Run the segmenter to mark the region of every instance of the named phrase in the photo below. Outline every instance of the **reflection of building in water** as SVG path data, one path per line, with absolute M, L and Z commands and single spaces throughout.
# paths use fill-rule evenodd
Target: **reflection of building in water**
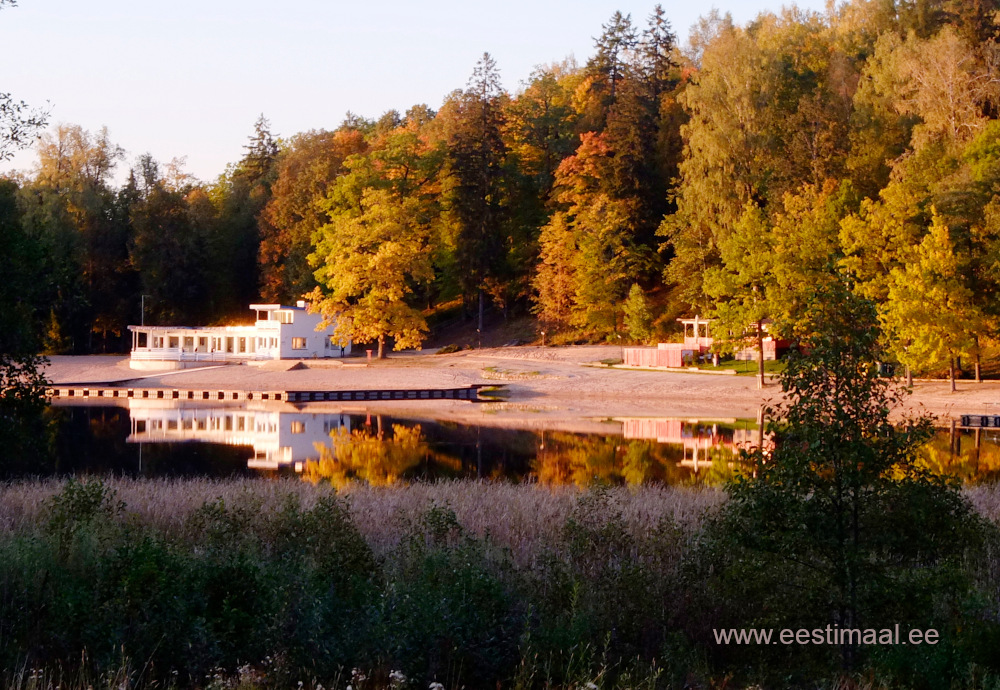
M 696 473 L 701 465 L 711 465 L 713 451 L 728 449 L 736 456 L 741 450 L 749 450 L 757 447 L 760 441 L 760 433 L 757 427 L 751 428 L 749 423 L 734 419 L 701 421 L 697 420 L 672 418 L 622 418 L 623 438 L 655 440 L 659 443 L 678 445 L 683 447 L 683 458 L 677 465 L 692 468 Z M 763 440 L 764 449 L 769 449 L 772 445 L 770 437 L 766 436 Z
M 288 465 L 301 473 L 307 460 L 318 459 L 320 455 L 316 444 L 329 444 L 330 434 L 342 428 L 350 431 L 350 420 L 346 414 L 313 414 L 244 409 L 239 407 L 219 408 L 196 408 L 144 407 L 130 407 L 131 433 L 127 440 L 131 443 L 147 443 L 200 442 L 253 447 L 254 455 L 248 461 L 248 468 L 275 470 Z

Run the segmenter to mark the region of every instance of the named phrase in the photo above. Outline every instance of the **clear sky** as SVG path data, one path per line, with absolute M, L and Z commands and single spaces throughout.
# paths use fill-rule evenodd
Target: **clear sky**
M 240 156 L 257 116 L 263 112 L 279 137 L 306 130 L 336 128 L 348 110 L 372 118 L 394 107 L 401 112 L 419 102 L 438 109 L 446 94 L 465 85 L 477 60 L 486 50 L 494 56 L 508 90 L 515 91 L 535 65 L 559 61 L 573 54 L 581 64 L 592 54 L 593 40 L 616 9 L 629 14 L 640 28 L 656 3 L 631 0 L 507 0 L 487 3 L 470 0 L 270 0 L 174 0 L 156 3 L 145 0 L 20 0 L 17 7 L 0 9 L 0 90 L 35 105 L 51 104 L 51 123 L 74 123 L 92 131 L 107 125 L 112 141 L 128 150 L 128 165 L 140 153 L 149 152 L 161 162 L 186 155 L 186 170 L 202 180 L 212 180 Z M 662 3 L 676 33 L 685 41 L 690 26 L 713 5 L 672 0 Z M 743 23 L 765 10 L 780 10 L 782 0 L 719 0 L 715 7 Z M 35 154 L 24 151 L 0 170 L 31 167 Z M 797 0 L 798 6 L 822 11 L 825 0 Z

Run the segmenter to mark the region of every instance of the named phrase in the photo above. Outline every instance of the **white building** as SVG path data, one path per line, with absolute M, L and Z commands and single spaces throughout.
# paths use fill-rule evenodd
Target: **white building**
M 200 365 L 206 362 L 247 362 L 286 359 L 309 359 L 344 356 L 350 354 L 351 346 L 342 347 L 332 338 L 333 326 L 317 331 L 322 316 L 307 312 L 304 301 L 299 301 L 295 307 L 275 304 L 252 304 L 249 308 L 257 313 L 254 326 L 203 327 L 159 326 L 129 326 L 132 336 L 130 367 L 134 369 L 177 369 Z

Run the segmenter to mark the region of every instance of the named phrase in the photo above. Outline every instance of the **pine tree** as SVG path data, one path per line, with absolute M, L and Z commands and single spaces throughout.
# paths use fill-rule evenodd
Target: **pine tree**
M 456 256 L 461 272 L 462 287 L 466 295 L 476 295 L 478 302 L 478 327 L 483 330 L 486 287 L 489 281 L 503 277 L 506 252 L 503 236 L 507 213 L 504 177 L 507 148 L 501 135 L 504 124 L 503 105 L 504 94 L 495 62 L 487 52 L 477 64 L 466 90 L 461 98 L 457 122 L 449 144 L 449 171 L 450 185 L 447 202 L 450 217 L 455 227 Z

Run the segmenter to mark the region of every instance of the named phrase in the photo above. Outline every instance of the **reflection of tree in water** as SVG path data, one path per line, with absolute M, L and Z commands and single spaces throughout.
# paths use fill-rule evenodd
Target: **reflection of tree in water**
M 621 484 L 636 485 L 648 483 L 677 484 L 696 483 L 717 484 L 730 476 L 735 458 L 731 449 L 723 447 L 712 448 L 698 473 L 680 464 L 684 457 L 683 447 L 672 444 L 661 444 L 651 440 L 635 440 L 614 436 L 583 436 L 567 433 L 552 432 L 542 435 L 537 455 L 532 465 L 533 473 L 539 483 L 549 485 L 567 485 L 588 486 L 594 484 Z
M 990 430 L 974 430 L 970 431 L 958 431 L 953 435 L 948 431 L 939 431 L 919 452 L 921 464 L 934 473 L 948 475 L 958 478 L 964 483 L 976 483 L 1000 479 L 1000 448 L 996 435 Z
M 336 487 L 341 488 L 353 482 L 365 482 L 372 486 L 386 486 L 394 484 L 430 461 L 451 469 L 457 469 L 453 461 L 431 450 L 425 439 L 420 425 L 408 426 L 394 423 L 388 432 L 383 430 L 380 417 L 376 429 L 365 427 L 348 432 L 342 428 L 331 434 L 331 445 L 317 444 L 320 459 L 307 461 L 303 471 L 303 478 L 312 482 L 328 481 Z

